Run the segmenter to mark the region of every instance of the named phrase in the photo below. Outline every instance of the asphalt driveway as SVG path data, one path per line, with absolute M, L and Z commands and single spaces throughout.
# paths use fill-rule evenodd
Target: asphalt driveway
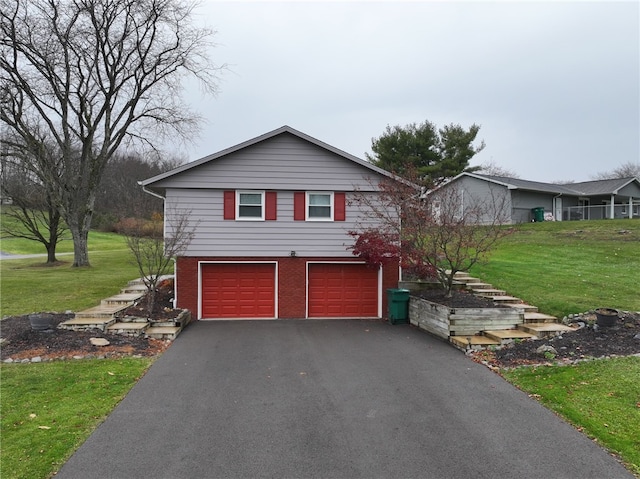
M 59 478 L 276 478 L 557 478 L 596 479 L 633 478 L 614 458 L 566 423 L 485 368 L 472 362 L 457 350 L 409 326 L 372 321 L 327 320 L 305 321 L 272 321 L 198 322 L 188 327 L 55 477 Z

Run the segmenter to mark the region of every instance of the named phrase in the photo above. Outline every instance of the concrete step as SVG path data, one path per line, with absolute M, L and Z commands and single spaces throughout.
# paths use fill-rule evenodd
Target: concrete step
M 507 303 L 506 306 L 521 310 L 525 313 L 534 312 L 538 312 L 538 308 L 535 306 L 529 305 L 525 303 Z
M 98 318 L 105 317 L 103 318 L 111 317 L 117 313 L 127 308 L 129 305 L 116 304 L 102 305 L 102 304 L 79 312 L 78 311 L 75 315 L 76 318 L 90 318 L 94 317 Z
M 109 333 L 122 335 L 129 336 L 138 337 L 144 334 L 149 327 L 149 322 L 116 322 L 107 327 Z
M 502 296 L 506 296 L 506 291 L 497 289 L 489 288 L 472 288 L 471 290 L 475 295 L 485 297 Z
M 493 339 L 500 342 L 501 344 L 505 344 L 510 342 L 516 339 L 530 339 L 537 338 L 537 335 L 518 329 L 508 329 L 506 330 L 496 330 L 484 331 L 483 334 L 489 338 Z
M 150 338 L 159 339 L 174 340 L 178 335 L 181 332 L 182 328 L 178 327 L 161 327 L 153 326 L 155 327 L 150 327 L 146 330 L 145 335 Z
M 559 320 L 554 316 L 548 315 L 543 313 L 535 312 L 524 312 L 524 319 L 525 323 L 529 322 L 530 323 L 555 323 Z
M 131 305 L 137 300 L 143 297 L 143 293 L 120 293 L 120 294 L 112 296 L 101 301 L 101 304 L 105 306 L 112 305 Z
M 117 321 L 112 317 L 77 317 L 63 322 L 58 325 L 58 328 L 76 331 L 82 331 L 96 329 L 105 332 L 109 326 Z
M 500 346 L 500 341 L 484 336 L 474 335 L 472 336 L 450 336 L 449 340 L 455 347 L 464 351 L 469 349 L 480 350 L 485 349 L 490 346 Z
M 565 332 L 571 332 L 576 330 L 574 328 L 557 323 L 540 322 L 538 323 L 526 323 L 518 325 L 518 329 L 534 334 L 538 337 L 541 338 L 557 336 Z

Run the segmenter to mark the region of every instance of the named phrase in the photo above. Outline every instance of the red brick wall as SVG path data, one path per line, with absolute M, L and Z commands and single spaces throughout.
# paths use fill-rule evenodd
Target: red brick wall
M 287 319 L 304 318 L 306 313 L 306 261 L 316 261 L 327 262 L 332 261 L 341 262 L 350 261 L 346 258 L 281 257 L 277 258 L 255 257 L 182 257 L 177 259 L 177 307 L 191 310 L 194 320 L 198 315 L 198 261 L 236 261 L 240 262 L 263 261 L 278 261 L 278 318 Z M 382 281 L 382 316 L 387 317 L 387 288 L 397 288 L 399 277 L 398 265 L 388 265 L 383 268 Z

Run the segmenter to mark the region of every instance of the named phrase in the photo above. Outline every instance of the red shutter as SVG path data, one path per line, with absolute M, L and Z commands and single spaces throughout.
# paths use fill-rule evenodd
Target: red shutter
M 235 191 L 224 191 L 224 220 L 235 220 L 235 209 L 236 211 L 235 203 L 236 195 Z
M 305 192 L 294 192 L 294 221 L 305 221 L 305 199 L 306 195 Z
M 273 191 L 269 191 L 265 193 L 265 220 L 272 221 L 277 220 L 277 192 Z
M 345 192 L 335 192 L 334 195 L 334 221 L 345 221 L 346 217 L 346 207 Z

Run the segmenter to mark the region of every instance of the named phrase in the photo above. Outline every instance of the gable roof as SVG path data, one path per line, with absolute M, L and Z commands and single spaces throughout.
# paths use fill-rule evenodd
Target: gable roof
M 513 178 L 499 176 L 485 175 L 465 172 L 452 179 L 453 181 L 463 176 L 468 176 L 487 181 L 507 187 L 509 189 L 519 189 L 523 190 L 550 193 L 559 195 L 582 196 L 588 196 L 618 194 L 621 189 L 630 184 L 636 182 L 640 185 L 640 180 L 634 177 L 617 179 L 596 180 L 587 182 L 559 184 L 538 182 Z
M 392 178 L 395 178 L 391 173 L 372 164 L 301 132 L 289 126 L 285 125 L 277 129 L 264 134 L 236 145 L 180 166 L 174 169 L 139 182 L 138 183 L 144 187 L 191 169 L 246 148 L 275 137 L 282 134 L 290 134 L 348 160 L 371 170 L 381 175 Z

